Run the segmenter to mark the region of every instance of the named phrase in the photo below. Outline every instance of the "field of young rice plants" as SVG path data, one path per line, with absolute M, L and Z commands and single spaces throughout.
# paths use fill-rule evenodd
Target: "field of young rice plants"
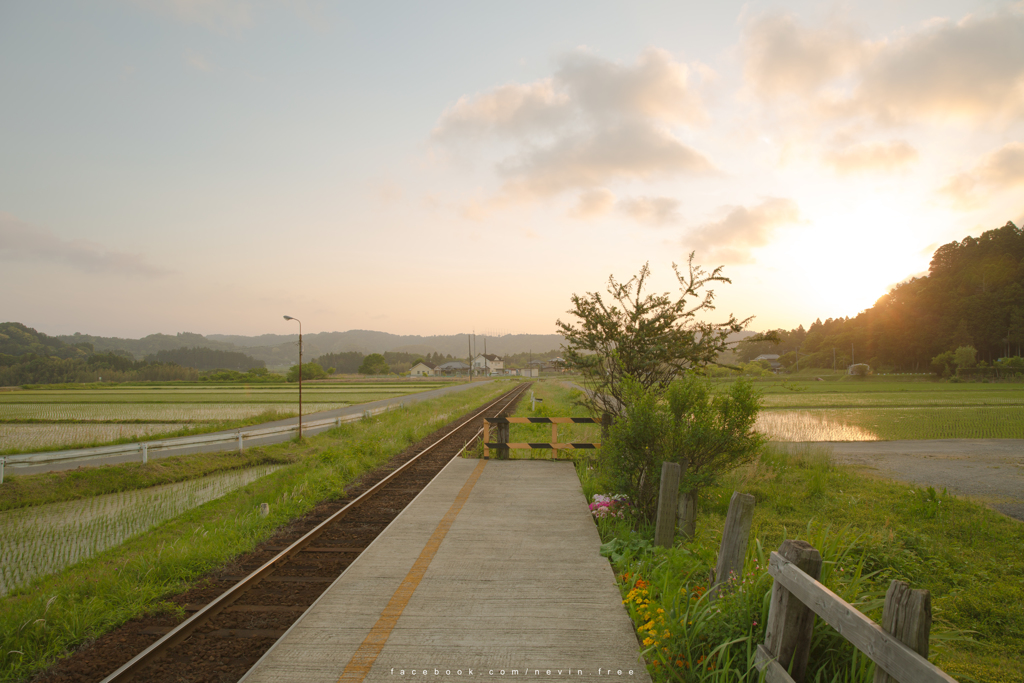
M 872 440 L 1024 438 L 1024 383 L 954 383 L 935 381 L 908 381 L 869 378 L 865 381 L 779 381 L 760 382 L 756 385 L 763 393 L 763 409 L 756 427 L 775 441 L 851 441 Z
M 95 423 L 9 424 L 0 423 L 0 451 L 20 450 L 34 450 L 46 447 L 73 444 L 86 444 L 110 442 L 127 438 L 148 437 L 179 430 L 182 425 L 163 423 Z
M 281 467 L 271 465 L 224 473 L 189 481 L 68 502 L 45 505 L 0 512 L 0 596 L 29 583 L 35 577 L 53 573 L 120 543 L 182 513 L 248 484 Z
M 32 388 L 0 393 L 0 453 L 97 444 L 128 438 L 159 435 L 187 429 L 209 429 L 213 426 L 230 427 L 232 422 L 251 421 L 266 413 L 269 420 L 296 414 L 298 407 L 298 385 L 244 385 L 177 383 L 162 385 L 132 385 Z M 303 389 L 303 413 L 307 414 L 416 393 L 449 385 L 451 382 L 411 381 L 373 381 L 305 385 Z

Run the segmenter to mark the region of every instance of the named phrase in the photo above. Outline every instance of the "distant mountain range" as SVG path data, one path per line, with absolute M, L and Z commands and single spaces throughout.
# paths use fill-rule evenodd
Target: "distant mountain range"
M 188 347 L 203 347 L 217 350 L 238 351 L 265 362 L 270 369 L 286 368 L 296 363 L 298 335 L 273 335 L 248 336 L 211 334 L 206 336 L 186 332 L 175 335 L 155 334 L 139 339 L 129 339 L 78 334 L 56 337 L 69 344 L 91 343 L 96 351 L 126 351 L 139 359 L 151 354 Z M 473 336 L 468 334 L 427 336 L 394 334 L 364 330 L 351 330 L 344 332 L 326 332 L 303 335 L 303 356 L 310 360 L 324 354 L 356 351 L 365 354 L 392 351 L 426 355 L 432 353 L 449 354 L 457 358 L 465 358 L 469 352 L 467 341 Z M 554 334 L 544 335 L 516 334 L 497 337 L 476 336 L 476 354 L 486 352 L 501 355 L 531 352 L 543 352 L 559 349 L 564 342 L 563 336 Z

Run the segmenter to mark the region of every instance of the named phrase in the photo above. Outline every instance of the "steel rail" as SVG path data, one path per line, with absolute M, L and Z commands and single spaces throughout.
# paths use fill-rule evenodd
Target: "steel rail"
M 458 425 L 355 499 L 340 509 L 219 596 L 213 600 L 104 679 L 100 683 L 120 683 L 131 680 L 142 668 L 158 659 L 169 649 L 191 636 L 196 628 L 231 605 L 247 590 L 275 571 L 280 562 L 296 554 L 322 533 L 329 525 L 335 522 L 376 493 L 393 479 L 417 462 L 424 455 L 504 399 L 508 399 L 502 410 L 520 396 L 531 383 L 527 383 L 488 403 Z

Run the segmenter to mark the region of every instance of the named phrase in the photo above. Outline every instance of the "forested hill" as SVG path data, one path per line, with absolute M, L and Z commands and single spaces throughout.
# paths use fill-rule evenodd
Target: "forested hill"
M 799 350 L 799 366 L 832 368 L 834 354 L 836 367 L 846 367 L 853 358 L 881 371 L 926 372 L 932 370 L 931 360 L 938 355 L 962 346 L 973 346 L 978 352 L 978 360 L 992 361 L 1000 357 L 1020 355 L 1024 342 L 1024 230 L 1009 222 L 1003 227 L 941 246 L 934 253 L 927 276 L 910 280 L 897 286 L 868 309 L 853 318 L 817 320 L 808 329 L 780 330 L 781 343 L 777 346 L 765 343 L 740 345 L 740 358 L 745 361 L 764 353 L 778 353 L 784 366 L 794 365 Z

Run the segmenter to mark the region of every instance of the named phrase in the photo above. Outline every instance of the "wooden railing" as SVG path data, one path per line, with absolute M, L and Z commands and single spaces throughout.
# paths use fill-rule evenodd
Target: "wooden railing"
M 821 618 L 876 664 L 874 683 L 957 683 L 954 679 L 927 660 L 931 622 L 930 593 L 925 590 L 913 590 L 903 581 L 892 581 L 886 595 L 881 627 L 819 582 L 822 560 L 819 551 L 805 541 L 787 540 L 770 556 L 769 573 L 774 579 L 764 644 L 758 645 L 754 664 L 763 672 L 765 683 L 803 683 L 807 671 L 815 616 Z M 725 582 L 742 574 L 754 510 L 754 496 L 734 492 L 730 501 L 716 566 L 709 579 L 708 599 L 714 600 Z M 656 517 L 655 544 L 670 548 L 674 541 L 677 520 L 674 514 L 680 479 L 685 466 L 664 461 Z M 693 537 L 680 516 L 684 536 Z
M 766 683 L 802 683 L 807 669 L 812 632 L 815 615 L 821 618 L 876 664 L 875 683 L 956 683 L 954 679 L 926 659 L 931 621 L 930 594 L 923 590 L 911 590 L 905 582 L 893 581 L 887 591 L 881 627 L 818 581 L 822 562 L 819 551 L 804 541 L 786 540 L 778 551 L 770 553 L 769 572 L 774 579 L 764 644 L 758 646 L 755 661 L 758 668 L 764 670 Z

